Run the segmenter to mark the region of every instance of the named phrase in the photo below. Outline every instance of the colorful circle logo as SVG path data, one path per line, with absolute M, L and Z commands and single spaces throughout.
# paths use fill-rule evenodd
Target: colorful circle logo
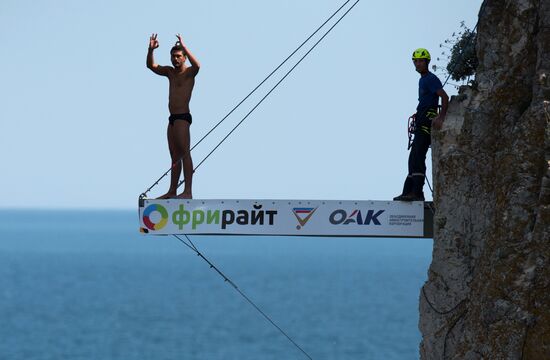
M 168 218 L 168 213 L 166 209 L 162 206 L 158 204 L 151 204 L 144 210 L 143 215 L 143 222 L 148 229 L 153 230 L 159 230 L 163 228 L 167 224 Z M 151 220 L 150 215 L 154 212 L 159 212 L 161 216 L 161 220 L 157 223 L 155 223 Z

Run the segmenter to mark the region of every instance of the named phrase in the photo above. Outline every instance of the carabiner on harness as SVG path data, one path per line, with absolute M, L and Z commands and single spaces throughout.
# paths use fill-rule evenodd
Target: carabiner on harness
M 415 113 L 408 118 L 408 146 L 407 150 L 410 150 L 413 140 L 413 136 L 416 130 L 416 113 Z

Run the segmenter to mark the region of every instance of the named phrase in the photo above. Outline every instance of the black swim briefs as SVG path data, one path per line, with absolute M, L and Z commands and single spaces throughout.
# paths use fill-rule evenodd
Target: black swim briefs
M 182 120 L 187 121 L 190 125 L 192 122 L 192 117 L 190 113 L 185 113 L 181 114 L 171 114 L 169 117 L 169 123 L 172 127 L 173 126 L 175 121 L 178 120 Z

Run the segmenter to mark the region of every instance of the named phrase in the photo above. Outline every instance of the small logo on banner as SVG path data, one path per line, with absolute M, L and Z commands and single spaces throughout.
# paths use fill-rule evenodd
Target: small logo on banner
M 143 215 L 143 222 L 149 230 L 159 230 L 163 228 L 167 224 L 168 218 L 168 213 L 165 207 L 161 205 L 157 204 L 151 204 L 144 210 Z M 161 220 L 156 223 L 151 219 L 151 215 L 156 212 L 160 213 Z M 143 229 L 143 232 L 147 233 L 146 229 Z
M 374 225 L 382 225 L 378 219 L 378 215 L 379 216 L 386 211 L 384 210 L 380 210 L 376 212 L 373 210 L 368 210 L 363 218 L 361 210 L 356 209 L 352 211 L 349 215 L 344 209 L 339 209 L 332 212 L 329 218 L 330 223 L 334 225 L 341 225 L 339 224 L 347 225 L 353 223 L 359 225 L 370 225 L 371 223 Z
M 299 225 L 296 226 L 297 230 L 300 230 L 309 220 L 317 209 L 318 208 L 307 208 L 302 207 L 298 208 L 293 208 L 293 212 L 298 221 Z

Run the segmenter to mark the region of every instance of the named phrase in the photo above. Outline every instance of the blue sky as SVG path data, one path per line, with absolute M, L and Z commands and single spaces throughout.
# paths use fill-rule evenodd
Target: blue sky
M 3 0 L 0 5 L 0 39 L 4 49 L 0 62 L 0 148 L 2 208 L 135 208 L 138 195 L 170 166 L 166 140 L 168 83 L 144 67 L 149 34 L 158 33 L 160 45 L 155 58 L 161 64 L 169 64 L 169 50 L 179 32 L 202 64 L 191 104 L 194 121 L 191 129 L 192 141 L 200 138 L 344 1 L 315 0 L 155 2 L 133 1 Z M 407 170 L 406 120 L 416 107 L 418 77 L 409 58 L 416 47 L 427 47 L 435 58 L 442 52 L 438 45 L 458 29 L 462 20 L 471 28 L 475 25 L 481 0 L 463 2 L 442 0 L 417 2 L 401 0 L 389 2 L 363 0 L 195 174 L 194 198 L 387 200 L 399 193 Z M 196 165 L 262 95 L 260 91 L 192 154 Z M 163 194 L 169 184 L 163 182 L 151 195 Z M 448 93 L 455 93 L 453 86 L 447 86 Z

